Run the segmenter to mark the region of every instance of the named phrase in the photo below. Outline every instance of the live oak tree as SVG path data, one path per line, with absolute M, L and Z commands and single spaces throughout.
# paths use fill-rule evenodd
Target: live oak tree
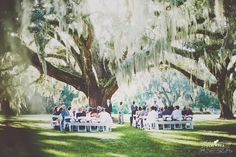
M 182 56 L 187 57 L 193 59 L 197 61 L 202 60 L 212 75 L 216 78 L 217 82 L 212 84 L 211 84 L 196 77 L 191 75 L 190 73 L 172 64 L 170 65 L 177 69 L 189 78 L 191 78 L 193 82 L 200 86 L 204 87 L 204 86 L 217 95 L 220 101 L 221 107 L 221 113 L 220 117 L 229 119 L 233 117 L 233 94 L 236 89 L 236 58 L 235 47 L 236 49 L 235 40 L 235 32 L 236 30 L 235 15 L 236 2 L 232 0 L 227 0 L 223 1 L 219 0 L 210 0 L 207 4 L 209 7 L 209 18 L 199 17 L 197 23 L 200 27 L 196 31 L 195 35 L 197 36 L 194 41 L 187 43 L 190 48 L 196 50 L 192 53 L 186 50 L 180 49 L 175 47 L 173 48 L 174 52 Z M 213 24 L 223 25 L 221 29 L 216 30 L 212 29 L 214 27 Z M 204 23 L 208 23 L 208 22 L 212 24 L 201 28 Z
M 235 14 L 236 2 L 232 0 L 215 0 L 201 1 L 179 0 L 160 1 L 154 0 L 152 4 L 154 9 L 154 15 L 157 17 L 152 19 L 151 27 L 148 27 L 148 32 L 144 36 L 146 43 L 142 43 L 140 50 L 140 53 L 136 53 L 130 60 L 125 62 L 125 67 L 129 67 L 129 64 L 134 71 L 146 69 L 154 65 L 163 65 L 167 67 L 173 68 L 179 71 L 198 86 L 201 86 L 215 93 L 219 99 L 221 106 L 221 113 L 220 117 L 228 119 L 234 118 L 233 113 L 233 94 L 236 89 L 236 73 L 235 34 Z M 153 49 L 152 45 L 156 45 Z
M 177 69 L 199 86 L 203 86 L 216 93 L 221 103 L 221 118 L 233 118 L 232 107 L 233 109 L 233 93 L 235 90 L 235 56 L 234 52 L 235 42 L 235 2 L 232 0 L 206 0 L 202 1 L 196 0 L 168 0 L 164 1 L 154 0 L 105 1 L 99 1 L 101 5 L 95 0 L 82 1 L 84 0 L 52 1 L 34 1 L 25 0 L 19 5 L 18 12 L 14 8 L 8 9 L 8 17 L 3 12 L 1 19 L 0 31 L 2 38 L 1 50 L 5 52 L 10 51 L 16 51 L 11 45 L 17 46 L 17 51 L 22 56 L 27 56 L 33 65 L 41 72 L 73 86 L 77 89 L 85 93 L 89 100 L 90 105 L 94 106 L 101 105 L 108 98 L 110 98 L 117 89 L 122 80 L 126 80 L 130 81 L 131 75 L 139 70 L 146 70 L 153 66 L 157 66 L 161 63 L 167 63 L 169 67 Z M 216 81 L 210 81 L 202 76 L 207 70 Z M 11 38 L 7 32 L 16 32 L 19 38 Z M 189 64 L 181 65 L 179 59 L 185 60 L 189 58 Z M 207 69 L 199 72 L 203 74 L 193 72 L 202 67 Z M 190 62 L 199 66 L 192 68 Z M 16 1 L 10 1 L 11 5 L 13 7 Z M 20 20 L 17 21 L 18 14 Z M 8 27 L 10 22 L 12 27 Z M 9 38 L 11 43 L 7 42 Z
M 61 11 L 51 8 L 43 8 L 40 2 L 37 4 L 32 3 L 32 1 L 25 1 L 21 4 L 16 1 L 12 1 L 10 2 L 4 1 L 2 7 L 3 8 L 1 16 L 1 31 L 2 39 L 1 52 L 13 51 L 16 52 L 22 56 L 27 56 L 33 66 L 37 68 L 41 73 L 46 72 L 46 74 L 68 84 L 85 93 L 89 100 L 89 104 L 92 106 L 102 105 L 106 100 L 111 98 L 111 97 L 118 87 L 116 81 L 115 75 L 111 72 L 109 67 L 110 61 L 98 55 L 99 51 L 99 47 L 94 38 L 94 32 L 93 27 L 88 17 L 81 15 L 73 15 L 71 11 L 72 8 L 68 6 L 72 3 L 63 2 L 65 8 L 60 7 L 65 10 L 62 20 L 58 12 Z M 82 35 L 77 29 L 66 29 L 66 28 L 58 24 L 64 22 L 68 24 L 72 24 L 79 21 L 83 24 L 78 29 L 83 29 Z M 45 45 L 56 40 L 56 45 L 59 45 L 58 52 L 54 49 L 45 54 Z M 31 27 L 26 23 L 22 24 L 26 26 L 23 28 L 19 21 L 19 17 L 23 19 L 25 18 L 32 21 L 28 24 L 35 24 Z M 28 6 L 30 8 L 25 8 L 26 12 L 20 13 L 15 10 L 16 3 L 20 8 Z M 46 19 L 45 13 L 48 11 L 42 9 L 51 9 L 51 12 L 47 14 L 57 17 L 53 19 Z M 37 48 L 33 47 L 28 43 L 23 38 L 31 39 L 32 35 L 34 38 L 29 42 L 33 42 Z M 8 32 L 14 32 L 18 37 L 13 36 Z M 78 21 L 75 17 L 68 17 L 71 16 L 80 16 Z M 77 6 L 80 4 L 73 3 Z M 52 62 L 56 59 L 59 61 Z M 22 38 L 18 38 L 21 34 Z M 22 34 L 27 32 L 29 34 Z

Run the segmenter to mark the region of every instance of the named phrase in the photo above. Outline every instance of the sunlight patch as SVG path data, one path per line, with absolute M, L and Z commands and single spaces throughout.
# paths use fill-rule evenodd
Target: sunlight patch
M 210 136 L 223 137 L 236 139 L 236 135 L 230 135 L 224 132 L 214 132 L 206 131 L 208 132 L 204 131 L 206 132 L 192 132 L 192 133 L 204 136 Z
M 166 142 L 182 144 L 186 145 L 201 146 L 206 146 L 210 144 L 212 144 L 212 142 L 208 142 L 206 141 L 198 142 L 201 141 L 197 138 L 188 136 L 189 135 L 182 135 L 172 134 L 168 134 L 157 132 L 150 132 L 149 134 L 150 136 L 155 138 L 156 141 L 158 139 L 163 141 L 158 141 L 161 142 L 167 143 Z
M 105 154 L 113 157 L 128 157 L 128 156 L 124 154 L 121 154 L 109 152 Z
M 49 140 L 42 140 L 41 142 L 45 144 L 56 145 L 62 145 L 66 146 L 70 143 L 63 141 Z
M 181 139 L 186 140 L 193 140 L 197 141 L 198 139 L 197 138 L 184 135 L 173 134 L 169 134 L 157 132 L 152 132 L 148 133 L 153 137 L 155 138 L 155 137 L 159 138 L 163 138 L 166 139 L 164 138 L 178 139 L 183 140 Z
M 80 134 L 79 135 L 79 136 L 84 137 L 91 137 L 103 139 L 120 139 L 123 134 L 119 133 L 82 133 Z
M 62 136 L 64 135 L 60 132 L 48 132 L 44 131 L 46 132 L 41 132 L 37 133 L 40 135 L 47 136 Z
M 68 152 L 64 152 L 59 150 L 53 149 L 44 149 L 43 152 L 53 155 L 58 156 L 68 157 Z M 78 154 L 71 154 L 71 153 L 70 151 L 70 156 L 78 156 Z

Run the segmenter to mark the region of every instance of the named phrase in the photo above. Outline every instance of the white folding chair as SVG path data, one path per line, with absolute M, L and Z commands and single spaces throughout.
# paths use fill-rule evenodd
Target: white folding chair
M 63 125 L 63 129 L 66 130 L 67 125 L 69 129 L 70 132 L 71 130 L 71 121 L 70 123 L 71 117 L 70 116 L 66 116 L 64 119 Z
M 99 130 L 99 125 L 100 127 L 99 120 L 97 118 L 93 118 L 92 120 L 91 118 L 90 125 L 90 132 L 98 132 Z
M 78 132 L 87 132 L 87 128 L 86 128 L 89 124 L 90 123 L 87 123 L 87 121 L 86 117 L 81 117 L 77 118 L 77 123 L 76 121 L 77 125 Z
M 52 121 L 50 123 L 51 127 L 54 128 L 58 126 L 59 128 L 60 124 L 59 121 L 60 123 L 59 116 L 60 115 L 52 115 L 51 119 L 52 117 Z
M 174 125 L 174 129 L 183 129 L 182 124 L 182 122 L 180 121 L 172 121 L 174 122 L 173 125 Z

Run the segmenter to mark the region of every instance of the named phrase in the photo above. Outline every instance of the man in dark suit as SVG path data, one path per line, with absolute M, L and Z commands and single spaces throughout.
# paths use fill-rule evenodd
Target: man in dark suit
M 131 106 L 131 113 L 130 122 L 130 126 L 132 126 L 134 115 L 135 115 L 137 110 L 137 106 L 136 105 L 134 100 Z
M 107 98 L 107 103 L 103 105 L 105 106 L 103 106 L 107 112 L 111 115 L 112 111 L 112 104 L 110 100 L 108 99 Z

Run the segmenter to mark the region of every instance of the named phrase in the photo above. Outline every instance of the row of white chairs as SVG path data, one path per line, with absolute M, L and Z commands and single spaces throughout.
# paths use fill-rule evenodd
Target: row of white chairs
M 172 120 L 172 117 L 170 115 L 166 115 L 161 118 L 157 118 L 156 121 L 151 121 L 153 122 L 148 121 L 147 117 L 134 118 L 136 119 L 134 121 L 137 123 L 133 123 L 133 126 L 146 130 L 163 130 L 180 129 L 194 129 L 193 123 L 192 119 L 194 118 L 191 116 L 184 116 L 181 118 L 177 120 Z M 142 120 L 143 122 L 141 122 Z M 143 123 L 143 125 L 141 124 Z
M 54 121 L 51 122 L 51 126 L 53 127 L 58 126 L 61 131 L 64 130 L 68 129 L 68 131 L 88 132 L 109 131 L 113 130 L 112 129 L 112 123 L 106 122 L 100 122 L 102 121 L 98 118 L 96 118 L 94 117 L 89 119 L 85 117 L 81 117 L 74 119 L 70 117 L 66 117 L 65 116 L 64 121 L 60 120 L 59 116 L 58 119 Z M 55 117 L 57 116 L 52 116 Z

